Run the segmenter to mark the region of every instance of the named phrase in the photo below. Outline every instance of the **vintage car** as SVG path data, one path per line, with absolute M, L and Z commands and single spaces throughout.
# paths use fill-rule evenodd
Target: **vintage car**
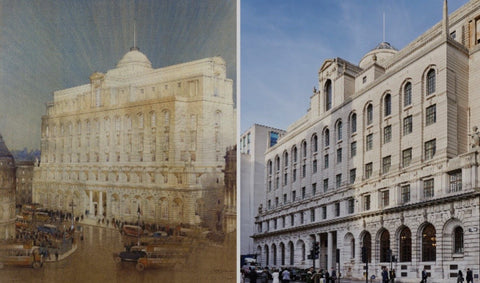
M 45 224 L 41 226 L 39 226 L 37 227 L 38 231 L 50 234 L 55 234 L 57 231 L 57 227 L 54 225 L 49 224 Z
M 125 261 L 137 262 L 138 259 L 146 256 L 145 247 L 143 246 L 132 246 L 129 250 L 123 251 L 117 254 L 114 254 L 114 260 L 118 263 Z
M 140 226 L 130 225 L 124 225 L 122 228 L 121 233 L 127 236 L 134 237 L 138 237 L 142 235 L 143 233 L 143 231 L 141 227 Z
M 139 271 L 143 271 L 145 268 L 156 267 L 175 267 L 176 265 L 185 264 L 187 255 L 183 251 L 177 252 L 173 250 L 168 251 L 162 250 L 164 251 L 160 251 L 146 252 L 146 256 L 139 258 L 136 265 L 136 269 Z
M 39 268 L 43 266 L 43 257 L 40 253 L 39 247 L 35 246 L 15 245 L 5 245 L 0 247 L 0 266 L 24 266 L 28 267 Z

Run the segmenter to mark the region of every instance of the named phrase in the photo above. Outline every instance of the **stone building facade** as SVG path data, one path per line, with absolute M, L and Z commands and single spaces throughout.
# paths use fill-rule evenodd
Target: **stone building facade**
M 34 161 L 16 161 L 16 206 L 20 206 L 23 204 L 32 203 L 32 187 L 33 175 Z
M 33 200 L 50 209 L 71 210 L 70 204 L 73 200 L 75 215 L 87 214 L 91 217 L 107 217 L 136 222 L 138 209 L 142 214 L 142 221 L 199 224 L 207 213 L 205 195 L 216 193 L 222 187 L 225 149 L 235 143 L 235 112 L 233 102 L 232 80 L 226 77 L 225 61 L 218 56 L 157 69 L 153 68 L 147 57 L 136 48 L 132 48 L 118 63 L 115 68 L 105 73 L 93 73 L 88 84 L 54 92 L 53 102 L 47 104 L 47 114 L 42 117 L 41 164 L 34 169 Z
M 259 205 L 264 201 L 265 191 L 264 179 L 265 165 L 264 155 L 267 149 L 275 144 L 285 131 L 264 125 L 254 124 L 240 136 L 240 166 L 241 170 L 240 177 L 241 182 L 240 199 L 241 210 L 240 245 L 240 254 L 246 255 L 255 253 L 255 247 L 251 236 L 255 230 L 255 217 Z
M 225 187 L 224 198 L 223 227 L 223 231 L 227 233 L 233 232 L 237 230 L 237 161 L 237 146 L 232 146 L 227 149 L 225 157 L 225 168 L 224 172 L 225 176 L 224 181 Z
M 8 149 L 1 135 L 0 136 L 0 240 L 9 240 L 15 238 L 15 220 L 16 216 L 15 211 L 15 162 L 13 156 Z
M 307 114 L 291 125 L 282 139 L 265 153 L 266 168 L 264 182 L 267 190 L 263 207 L 256 217 L 257 228 L 253 236 L 261 265 L 309 267 L 313 265 L 325 269 L 337 268 L 346 277 L 363 278 L 362 247 L 366 248 L 369 265 L 369 275 L 375 274 L 379 278 L 382 266 L 395 268 L 398 282 L 418 282 L 423 268 L 431 275 L 430 282 L 451 282 L 459 270 L 472 269 L 478 277 L 480 262 L 480 202 L 479 133 L 476 127 L 480 124 L 480 0 L 467 3 L 449 16 L 445 0 L 442 20 L 403 49 L 398 51 L 385 41 L 366 54 L 357 65 L 338 58 L 326 60 L 319 70 L 319 89 L 314 89 Z M 318 259 L 307 259 L 315 242 L 319 242 L 320 249 Z

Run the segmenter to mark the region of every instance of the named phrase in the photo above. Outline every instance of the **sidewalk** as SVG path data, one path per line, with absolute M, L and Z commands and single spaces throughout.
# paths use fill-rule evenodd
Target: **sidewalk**
M 71 249 L 68 251 L 62 254 L 59 254 L 58 259 L 58 261 L 64 260 L 65 259 L 76 251 L 78 246 L 77 244 L 73 244 Z M 45 259 L 44 262 L 56 262 L 55 255 L 51 253 L 49 259 Z

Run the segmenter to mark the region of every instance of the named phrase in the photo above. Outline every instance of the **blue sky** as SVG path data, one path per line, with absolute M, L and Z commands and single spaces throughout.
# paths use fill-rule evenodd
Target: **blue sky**
M 318 86 L 318 71 L 325 59 L 339 57 L 357 64 L 364 55 L 383 40 L 383 13 L 385 13 L 385 40 L 400 50 L 442 19 L 443 0 L 424 0 L 420 1 L 402 0 L 300 0 L 267 1 L 249 0 L 241 0 L 241 129 L 242 133 L 255 123 L 283 129 L 305 114 L 309 106 L 309 100 L 314 86 Z M 465 0 L 449 0 L 448 4 L 449 14 L 469 1 Z
M 0 132 L 10 149 L 39 148 L 41 116 L 45 114 L 45 103 L 53 100 L 53 91 L 89 83 L 89 77 L 94 71 L 104 72 L 115 67 L 117 63 L 133 44 L 133 20 L 136 11 L 137 25 L 137 46 L 150 60 L 154 68 L 158 68 L 212 56 L 221 56 L 227 61 L 227 77 L 236 80 L 236 0 L 214 0 L 202 1 L 180 0 L 81 0 L 43 0 L 39 1 L 23 0 L 0 0 Z

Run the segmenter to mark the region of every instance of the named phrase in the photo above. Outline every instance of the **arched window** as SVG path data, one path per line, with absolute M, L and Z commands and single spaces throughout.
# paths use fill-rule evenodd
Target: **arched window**
M 326 130 L 325 128 L 324 135 L 324 146 L 327 147 L 330 145 L 330 135 L 328 127 Z
M 380 238 L 380 262 L 389 262 L 390 260 L 389 256 L 388 255 L 388 251 L 390 248 L 390 238 L 388 230 L 384 230 L 381 235 Z
M 384 99 L 384 116 L 386 117 L 390 115 L 391 115 L 391 95 L 389 94 L 387 94 Z
M 368 125 L 372 124 L 373 120 L 373 105 L 371 104 L 370 103 L 367 107 L 367 115 L 366 119 L 367 125 Z
M 435 92 L 436 90 L 436 76 L 435 71 L 434 69 L 430 69 L 427 74 L 427 95 L 429 95 Z
M 277 252 L 276 245 L 274 244 L 272 244 L 272 256 L 273 260 L 272 261 L 272 265 L 275 265 L 273 266 L 277 265 Z
M 339 120 L 336 125 L 336 127 L 337 141 L 343 140 L 342 139 L 342 122 L 343 121 Z
M 283 156 L 284 162 L 284 167 L 288 167 L 288 153 L 289 152 L 285 151 Z
M 283 267 L 285 264 L 285 247 L 284 243 L 280 243 L 280 263 Z
M 367 256 L 368 262 L 371 262 L 371 236 L 369 232 L 366 232 L 363 238 L 363 247 L 365 247 L 367 252 Z
M 412 100 L 412 84 L 409 82 L 405 84 L 404 89 L 404 107 L 409 106 L 411 104 Z
M 354 259 L 355 257 L 355 240 L 353 237 L 351 240 L 350 246 L 351 244 L 351 258 Z
M 288 245 L 289 246 L 290 256 L 290 265 L 294 265 L 294 246 L 293 242 L 290 241 Z
M 435 261 L 436 259 L 436 232 L 434 226 L 431 224 L 429 224 L 424 227 L 422 234 L 422 261 L 426 262 L 427 261 Z
M 352 134 L 356 132 L 357 130 L 357 117 L 356 113 L 353 113 L 351 116 L 350 122 L 350 126 L 351 132 Z
M 267 164 L 269 165 L 267 165 L 268 169 L 268 174 L 271 175 L 272 173 L 272 162 L 270 159 Z
M 411 259 L 412 244 L 411 233 L 410 228 L 406 227 L 401 231 L 400 236 L 400 245 L 399 256 L 400 262 L 411 262 L 412 258 Z
M 275 171 L 279 171 L 280 169 L 280 159 L 278 155 L 275 157 Z
M 464 235 L 463 228 L 459 226 L 455 228 L 454 233 L 454 253 L 463 253 L 464 251 Z
M 269 264 L 269 249 L 268 245 L 265 245 L 265 249 L 264 247 L 265 253 L 265 265 L 268 266 Z
M 312 150 L 313 152 L 317 152 L 318 150 L 318 138 L 316 134 L 315 133 L 312 137 Z
M 331 109 L 332 105 L 332 85 L 331 80 L 327 80 L 327 81 L 325 84 L 324 93 L 325 91 L 325 110 L 327 111 Z

